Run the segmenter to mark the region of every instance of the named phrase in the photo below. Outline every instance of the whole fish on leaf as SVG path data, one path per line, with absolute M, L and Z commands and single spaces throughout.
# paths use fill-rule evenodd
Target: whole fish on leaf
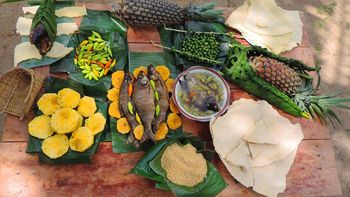
M 209 94 L 208 95 L 207 91 L 203 91 L 202 88 L 205 90 L 207 88 L 207 84 L 205 84 L 200 80 L 188 74 L 185 74 L 179 81 L 180 84 L 185 93 L 186 94 L 190 104 L 195 106 L 195 107 L 204 111 L 211 110 L 215 112 L 219 111 L 219 108 L 215 95 Z
M 142 137 L 141 141 L 145 141 L 149 136 L 153 141 L 154 139 L 154 134 L 152 131 L 152 123 L 154 119 L 155 111 L 154 96 L 154 92 L 151 86 L 150 87 L 150 82 L 149 80 L 143 71 L 141 71 L 138 76 L 134 85 L 132 96 L 132 99 L 139 115 L 142 123 L 144 127 L 144 133 Z
M 133 106 L 130 95 L 129 91 L 130 89 L 129 87 L 133 85 L 133 76 L 128 72 L 126 72 L 120 89 L 119 98 L 119 105 L 122 113 L 127 119 L 132 131 L 135 129 L 138 124 L 136 119 L 135 116 L 135 112 L 132 114 L 130 111 L 128 106 L 132 105 Z M 127 143 L 131 143 L 135 145 L 137 148 L 140 144 L 140 142 L 135 139 L 133 132 L 130 132 L 127 142 Z
M 156 107 L 156 115 L 154 120 L 152 124 L 152 129 L 155 133 L 157 131 L 160 123 L 165 121 L 167 112 L 169 107 L 169 95 L 164 81 L 160 76 L 160 74 L 154 69 L 153 65 L 149 65 L 148 68 L 148 76 L 150 81 L 151 79 L 154 83 L 154 88 L 153 86 L 155 93 L 155 104 L 160 106 L 158 108 Z

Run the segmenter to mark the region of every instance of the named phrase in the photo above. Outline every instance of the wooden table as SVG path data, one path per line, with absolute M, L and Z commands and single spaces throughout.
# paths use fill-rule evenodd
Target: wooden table
M 54 166 L 39 163 L 37 156 L 25 153 L 28 136 L 26 125 L 34 117 L 31 113 L 22 121 L 11 115 L 6 116 L 2 140 L 0 144 L 0 196 L 110 196 L 171 196 L 171 193 L 155 189 L 153 182 L 129 173 L 129 172 L 144 154 L 143 152 L 124 154 L 113 153 L 110 141 L 101 143 L 97 152 L 93 157 L 92 164 L 81 164 Z M 299 146 L 295 160 L 287 177 L 287 188 L 281 196 L 328 196 L 341 195 L 341 189 L 336 166 L 334 149 L 330 140 L 329 131 L 319 123 L 304 119 L 297 118 L 281 112 L 281 114 L 295 123 L 301 123 L 304 135 L 304 139 Z M 160 42 L 159 36 L 155 28 L 145 28 L 143 29 L 129 29 L 128 34 L 129 50 L 134 51 L 162 51 L 149 43 L 150 40 Z M 219 196 L 260 196 L 260 195 L 234 181 L 220 160 L 217 158 L 213 161 L 229 185 Z M 282 55 L 299 59 L 307 64 L 313 66 L 314 62 L 307 33 L 304 30 L 302 45 Z M 183 129 L 187 132 L 191 132 L 209 141 L 211 141 L 207 123 L 197 123 L 183 117 Z M 240 98 L 254 98 L 231 83 L 231 100 L 236 100 Z M 35 71 L 49 75 L 49 68 L 47 67 L 36 68 Z M 85 4 L 89 7 L 102 9 L 106 7 L 93 4 Z M 54 76 L 64 78 L 65 74 Z M 233 9 L 226 9 L 227 14 Z

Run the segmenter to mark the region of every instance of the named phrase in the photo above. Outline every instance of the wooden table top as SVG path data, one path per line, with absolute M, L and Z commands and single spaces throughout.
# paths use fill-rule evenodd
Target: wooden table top
M 97 153 L 93 156 L 91 164 L 75 164 L 55 166 L 39 163 L 37 156 L 25 153 L 28 138 L 27 123 L 34 117 L 31 112 L 23 121 L 11 115 L 7 115 L 4 126 L 2 141 L 0 141 L 0 196 L 72 196 L 76 195 L 81 196 L 172 196 L 172 194 L 154 188 L 154 182 L 145 179 L 129 173 L 129 172 L 143 156 L 143 152 L 123 154 L 112 153 L 111 142 L 101 142 Z M 287 188 L 281 196 L 330 196 L 341 195 L 341 189 L 336 166 L 334 149 L 330 139 L 329 131 L 319 123 L 309 120 L 294 117 L 279 111 L 281 115 L 285 116 L 294 123 L 300 123 L 304 134 L 304 139 L 299 146 L 295 160 L 287 176 Z M 145 28 L 141 29 L 129 29 L 128 33 L 129 51 L 162 51 L 150 44 L 150 40 L 160 42 L 159 35 L 155 28 Z M 218 196 L 260 196 L 260 195 L 234 181 L 220 160 L 217 158 L 213 161 L 229 185 Z M 300 60 L 311 66 L 315 65 L 307 32 L 304 31 L 302 44 L 291 51 L 282 55 Z M 199 123 L 183 118 L 183 127 L 184 131 L 193 133 L 210 142 L 208 123 Z M 231 83 L 231 101 L 241 98 L 254 98 Z M 49 66 L 34 68 L 34 71 L 49 75 Z M 103 9 L 107 6 L 92 4 L 84 4 L 88 7 L 95 9 Z M 56 77 L 67 78 L 66 74 L 55 74 Z M 226 16 L 232 9 L 226 8 Z

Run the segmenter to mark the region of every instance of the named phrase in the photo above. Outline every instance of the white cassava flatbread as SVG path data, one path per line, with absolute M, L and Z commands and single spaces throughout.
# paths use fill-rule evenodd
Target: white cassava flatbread
M 231 175 L 239 182 L 246 187 L 252 187 L 254 183 L 253 175 L 253 168 L 243 168 L 242 166 L 238 166 L 230 164 L 227 160 L 223 159 L 222 160 L 222 161 Z
M 285 126 L 280 122 L 288 124 L 288 120 L 281 118 L 278 116 L 269 116 L 265 117 L 256 123 L 253 127 L 249 129 L 243 138 L 246 141 L 252 143 L 265 144 L 269 144 L 276 145 L 280 143 L 282 138 L 283 140 L 288 132 L 284 132 L 285 128 Z
M 87 15 L 87 11 L 85 6 L 80 7 L 78 6 L 73 6 L 69 7 L 65 7 L 57 10 L 56 11 L 55 13 L 57 17 L 78 17 Z
M 21 35 L 26 35 L 24 36 L 30 35 L 30 31 L 32 22 L 32 19 L 25 18 L 23 17 L 19 17 L 16 24 L 16 33 L 17 33 Z
M 55 15 L 58 17 L 69 17 L 71 18 L 76 17 L 83 16 L 87 15 L 87 11 L 85 6 L 79 7 L 81 6 L 69 6 L 71 7 L 66 7 L 59 9 L 55 11 Z M 28 14 L 34 14 L 36 13 L 39 6 L 31 6 L 27 7 L 23 7 L 22 9 L 24 14 L 30 13 Z
M 42 59 L 42 57 L 36 47 L 29 42 L 25 42 L 17 45 L 16 46 L 14 52 L 14 67 L 16 67 L 20 62 L 31 59 Z
M 37 11 L 39 7 L 39 5 L 34 6 L 22 7 L 22 9 L 24 14 L 29 14 L 27 13 L 31 14 L 35 14 Z
M 231 152 L 227 155 L 226 160 L 231 164 L 242 167 L 245 169 L 251 168 L 251 157 L 247 142 L 246 142 L 242 140 L 238 147 Z
M 245 1 L 245 3 L 232 12 L 232 13 L 228 18 L 225 23 L 227 25 L 232 28 L 234 28 L 240 31 L 242 31 L 245 29 L 242 25 L 242 22 L 244 22 L 247 16 L 249 7 L 250 6 L 250 2 L 249 1 Z
M 73 51 L 74 48 L 72 47 L 66 47 L 62 44 L 58 42 L 54 42 L 52 47 L 50 51 L 46 54 L 47 57 L 54 58 L 60 58 L 64 57 L 72 51 Z
M 286 176 L 288 173 L 292 164 L 293 164 L 296 153 L 296 150 L 283 159 L 273 163 L 270 165 L 262 167 L 253 168 L 254 178 L 254 183 L 253 190 L 257 192 L 266 196 L 272 197 L 276 197 L 277 195 L 285 190 L 286 186 Z
M 249 149 L 251 153 L 253 159 L 252 164 L 252 166 L 256 167 L 257 166 L 266 166 L 271 164 L 276 161 L 278 161 L 284 158 L 292 152 L 296 150 L 299 144 L 303 138 L 303 134 L 302 132 L 299 124 L 294 125 L 292 124 L 284 124 L 286 128 L 282 131 L 286 133 L 284 138 L 282 139 L 278 145 L 265 144 L 249 143 Z
M 23 17 L 19 17 L 16 26 L 16 32 L 23 36 L 29 36 L 30 34 L 31 27 L 32 23 L 32 19 L 25 18 Z M 78 29 L 78 27 L 76 23 L 58 23 L 57 26 L 57 35 L 65 35 L 74 34 Z

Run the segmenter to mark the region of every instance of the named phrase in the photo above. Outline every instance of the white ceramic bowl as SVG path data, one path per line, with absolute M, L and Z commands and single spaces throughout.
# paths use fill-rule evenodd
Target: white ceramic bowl
M 205 67 L 199 66 L 194 66 L 179 74 L 175 80 L 174 87 L 174 91 L 173 91 L 175 95 L 173 97 L 175 105 L 179 108 L 180 112 L 186 117 L 192 120 L 203 122 L 207 122 L 211 120 L 210 119 L 223 114 L 227 109 L 230 101 L 230 89 L 228 84 L 227 83 L 220 74 L 213 69 Z M 224 97 L 222 102 L 217 104 L 219 104 L 220 111 L 214 113 L 210 115 L 204 116 L 196 116 L 187 112 L 184 108 L 179 101 L 180 101 L 180 99 L 178 93 L 181 88 L 181 86 L 179 82 L 179 80 L 183 78 L 184 75 L 191 73 L 197 73 L 197 72 L 201 73 L 205 73 L 211 75 L 219 84 L 219 88 L 223 89 L 222 94 Z

